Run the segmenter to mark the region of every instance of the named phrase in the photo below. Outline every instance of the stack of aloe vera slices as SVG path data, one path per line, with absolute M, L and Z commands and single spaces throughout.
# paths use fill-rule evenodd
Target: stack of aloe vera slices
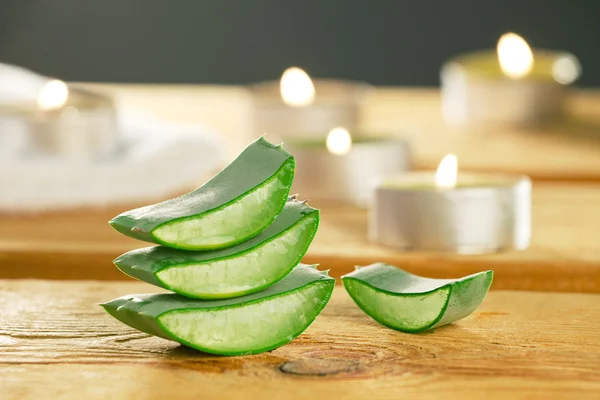
M 156 204 L 128 211 L 114 218 L 110 223 L 119 233 L 159 245 L 131 251 L 117 258 L 114 264 L 124 273 L 138 279 L 169 290 L 175 293 L 127 295 L 102 304 L 108 313 L 125 324 L 146 333 L 172 340 L 205 352 L 227 355 L 252 354 L 273 349 L 289 342 L 304 331 L 325 307 L 333 291 L 335 280 L 313 266 L 299 264 L 316 233 L 319 222 L 319 211 L 289 195 L 295 165 L 293 157 L 280 146 L 276 146 L 261 138 L 251 144 L 228 166 L 203 186 L 182 196 Z

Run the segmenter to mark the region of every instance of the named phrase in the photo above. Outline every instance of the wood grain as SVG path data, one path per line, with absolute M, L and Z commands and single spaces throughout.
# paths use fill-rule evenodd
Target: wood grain
M 487 269 L 495 269 L 495 289 L 591 292 L 600 293 L 600 248 L 597 241 L 600 236 L 600 186 L 585 184 L 569 185 L 535 184 L 533 194 L 533 238 L 531 247 L 525 251 L 476 256 L 456 256 L 451 254 L 407 253 L 367 243 L 367 213 L 348 206 L 313 203 L 322 209 L 320 229 L 304 261 L 310 263 L 319 263 L 336 277 L 353 270 L 355 265 L 364 265 L 380 261 L 397 265 L 417 274 L 434 277 L 457 277 Z M 112 259 L 131 249 L 148 245 L 123 236 L 112 230 L 106 221 L 130 206 L 101 210 L 43 214 L 36 216 L 3 216 L 0 220 L 0 278 L 91 279 L 129 279 L 112 266 Z
M 466 398 L 540 398 L 594 398 L 600 392 L 600 316 L 600 295 L 493 291 L 473 315 L 457 323 L 423 334 L 403 334 L 378 325 L 355 306 L 341 287 L 337 287 L 330 303 L 309 329 L 289 345 L 261 355 L 238 357 L 220 357 L 203 354 L 171 342 L 139 333 L 121 324 L 104 313 L 97 303 L 125 294 L 154 290 L 143 283 L 72 281 L 7 280 L 0 283 L 0 398 L 5 399 L 27 399 L 50 398 L 75 399 L 214 398 L 241 399 L 262 398 L 311 399 L 325 397 L 352 399 L 406 397 L 459 399 Z

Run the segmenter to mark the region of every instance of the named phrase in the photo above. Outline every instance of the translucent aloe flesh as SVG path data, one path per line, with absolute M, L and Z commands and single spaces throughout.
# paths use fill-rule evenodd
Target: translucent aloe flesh
M 226 249 L 200 252 L 187 251 L 158 246 L 133 250 L 117 258 L 114 264 L 125 274 L 189 297 L 209 299 L 234 297 L 259 291 L 283 278 L 297 265 L 306 252 L 316 233 L 319 221 L 319 211 L 301 202 L 291 198 L 286 204 L 281 213 L 270 226 L 258 235 L 247 241 Z
M 120 233 L 141 240 L 187 250 L 210 250 L 228 247 L 244 241 L 256 235 L 270 225 L 282 209 L 288 197 L 294 174 L 295 163 L 293 157 L 282 148 L 260 138 L 248 146 L 234 161 L 208 182 L 198 189 L 173 199 L 122 213 L 108 222 Z
M 120 321 L 136 329 L 149 334 L 176 341 L 185 345 L 208 353 L 228 355 L 254 354 L 274 349 L 288 343 L 305 330 L 325 307 L 333 291 L 335 280 L 313 266 L 300 264 L 288 275 L 277 283 L 262 291 L 248 295 L 224 300 L 203 300 L 187 298 L 174 293 L 129 295 L 118 298 L 102 305 L 107 312 Z
M 367 314 L 380 323 L 391 328 L 406 332 L 418 332 L 448 324 L 470 315 L 485 299 L 493 278 L 493 271 L 486 271 L 456 279 L 433 279 L 417 276 L 390 265 L 379 263 L 360 268 L 342 277 L 344 287 L 358 306 Z

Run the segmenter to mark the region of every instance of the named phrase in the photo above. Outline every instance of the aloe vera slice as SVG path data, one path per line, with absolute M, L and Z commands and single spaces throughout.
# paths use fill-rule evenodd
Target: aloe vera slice
M 300 264 L 288 275 L 277 283 L 262 291 L 245 296 L 224 300 L 208 300 L 190 299 L 173 293 L 129 295 L 118 298 L 101 305 L 111 315 L 120 321 L 136 329 L 149 334 L 179 342 L 185 345 L 208 353 L 228 355 L 255 354 L 273 349 L 288 343 L 305 330 L 325 307 L 333 291 L 335 280 L 327 275 L 327 271 L 319 271 L 313 266 Z
M 319 211 L 291 197 L 281 213 L 270 226 L 258 235 L 247 241 L 229 248 L 202 252 L 193 252 L 158 246 L 144 248 L 131 251 L 117 258 L 114 263 L 125 274 L 189 297 L 208 299 L 235 297 L 259 291 L 283 278 L 297 265 L 306 252 L 317 230 L 319 221 Z
M 187 250 L 208 250 L 228 247 L 246 240 L 256 235 L 270 225 L 282 209 L 288 197 L 294 174 L 295 163 L 293 157 L 279 146 L 273 145 L 261 137 L 249 145 L 233 162 L 200 188 L 178 197 L 156 204 L 124 212 L 111 220 L 110 225 L 122 234 L 141 240 Z
M 360 267 L 353 272 L 342 276 L 343 285 L 357 305 L 367 314 L 378 322 L 388 327 L 405 332 L 418 332 L 448 324 L 470 315 L 485 299 L 493 278 L 493 271 L 485 271 L 457 279 L 430 279 L 411 274 L 388 264 L 377 263 L 364 267 Z

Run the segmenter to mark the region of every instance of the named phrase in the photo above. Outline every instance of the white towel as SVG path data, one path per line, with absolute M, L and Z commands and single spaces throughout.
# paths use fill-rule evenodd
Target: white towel
M 224 161 L 224 146 L 220 136 L 201 126 L 176 124 L 160 120 L 136 110 L 118 106 L 120 141 L 118 149 L 111 157 L 94 162 L 79 163 L 33 152 L 29 146 L 26 132 L 17 119 L 0 118 L 0 212 L 19 212 L 44 211 L 77 207 L 102 206 L 109 204 L 155 200 L 200 185 L 208 173 L 217 169 Z M 5 103 L 11 94 L 0 87 L 0 102 Z M 1 73 L 8 71 L 0 66 L 0 82 L 8 78 Z M 34 81 L 20 87 L 37 88 Z M 16 101 L 32 96 L 21 93 Z M 21 79 L 27 80 L 27 74 L 18 71 Z M 11 84 L 10 91 L 16 86 Z

